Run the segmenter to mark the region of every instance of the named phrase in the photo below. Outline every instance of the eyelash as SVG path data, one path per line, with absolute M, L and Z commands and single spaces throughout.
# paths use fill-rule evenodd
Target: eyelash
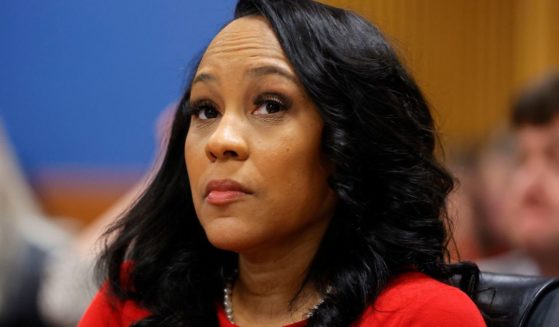
M 278 106 L 278 110 L 266 115 L 273 115 L 287 110 L 291 107 L 291 102 L 285 97 L 279 94 L 275 93 L 265 93 L 260 95 L 259 95 L 254 99 L 253 104 L 256 108 L 255 111 L 261 108 L 261 106 L 271 104 Z M 188 116 L 198 116 L 205 110 L 213 109 L 217 112 L 216 115 L 219 115 L 219 111 L 216 106 L 212 101 L 205 99 L 194 101 L 188 105 L 186 112 Z M 211 119 L 216 117 L 209 117 L 211 118 L 201 119 L 204 120 Z
M 257 110 L 263 105 L 273 104 L 279 106 L 279 110 L 269 115 L 274 114 L 280 112 L 288 110 L 290 108 L 291 102 L 285 97 L 279 94 L 271 93 L 266 94 L 262 94 L 257 97 L 254 101 L 254 105 L 256 106 Z
M 212 101 L 204 99 L 192 102 L 188 105 L 187 111 L 187 115 L 192 117 L 193 116 L 197 116 L 205 109 L 212 109 L 216 111 L 218 111 L 215 105 Z

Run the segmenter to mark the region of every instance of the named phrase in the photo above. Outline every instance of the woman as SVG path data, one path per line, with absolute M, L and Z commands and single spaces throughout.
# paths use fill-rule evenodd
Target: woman
M 477 268 L 464 265 L 453 266 L 446 263 L 445 199 L 452 186 L 452 178 L 434 157 L 435 137 L 432 118 L 422 94 L 377 29 L 355 14 L 307 0 L 239 0 L 235 19 L 214 38 L 197 66 L 175 116 L 166 156 L 158 173 L 141 198 L 109 232 L 117 233 L 100 262 L 108 280 L 81 321 L 81 326 L 281 326 L 484 326 L 483 320 L 469 296 L 444 283 L 457 272 L 466 273 L 462 280 L 475 287 Z

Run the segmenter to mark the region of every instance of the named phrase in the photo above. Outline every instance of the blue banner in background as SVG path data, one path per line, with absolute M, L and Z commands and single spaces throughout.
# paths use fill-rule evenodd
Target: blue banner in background
M 176 0 L 155 1 L 141 0 L 116 1 L 38 0 L 12 1 L 1 0 L 0 5 L 0 113 L 12 144 L 26 173 L 32 175 L 37 171 L 67 167 L 103 169 L 134 167 L 149 167 L 155 152 L 155 127 L 157 118 L 162 111 L 179 98 L 185 85 L 186 76 L 195 57 L 199 55 L 215 33 L 232 17 L 235 0 L 198 1 Z

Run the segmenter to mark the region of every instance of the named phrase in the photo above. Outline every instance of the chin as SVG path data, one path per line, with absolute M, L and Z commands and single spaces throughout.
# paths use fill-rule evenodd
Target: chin
M 522 240 L 522 247 L 526 249 L 529 253 L 547 255 L 552 254 L 557 255 L 557 251 L 559 247 L 558 240 L 559 236 L 551 235 L 546 235 L 541 233 L 538 235 L 533 235 L 532 237 L 526 238 Z
M 222 250 L 238 253 L 245 251 L 248 248 L 251 246 L 247 244 L 246 240 L 240 237 L 231 237 L 230 235 L 224 236 L 217 235 L 211 234 L 207 234 L 209 242 L 215 247 Z
M 230 218 L 219 218 L 203 225 L 206 235 L 210 243 L 215 247 L 219 249 L 238 253 L 248 251 L 256 247 L 258 243 L 253 237 L 250 237 L 249 231 L 245 228 L 243 228 L 243 224 L 238 221 L 238 219 L 232 217 Z

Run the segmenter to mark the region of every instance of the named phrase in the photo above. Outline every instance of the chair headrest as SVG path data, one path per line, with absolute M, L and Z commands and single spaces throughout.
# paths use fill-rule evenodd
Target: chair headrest
M 552 294 L 555 299 L 559 291 L 559 280 L 550 278 L 532 276 L 510 275 L 482 272 L 480 275 L 480 280 L 476 302 L 481 311 L 485 314 L 489 326 L 527 326 L 534 325 L 529 322 L 534 320 L 534 312 L 538 311 L 538 315 L 546 315 L 547 308 L 537 308 L 541 306 L 559 305 L 559 303 L 554 304 L 548 300 L 544 301 L 544 298 L 549 298 Z

